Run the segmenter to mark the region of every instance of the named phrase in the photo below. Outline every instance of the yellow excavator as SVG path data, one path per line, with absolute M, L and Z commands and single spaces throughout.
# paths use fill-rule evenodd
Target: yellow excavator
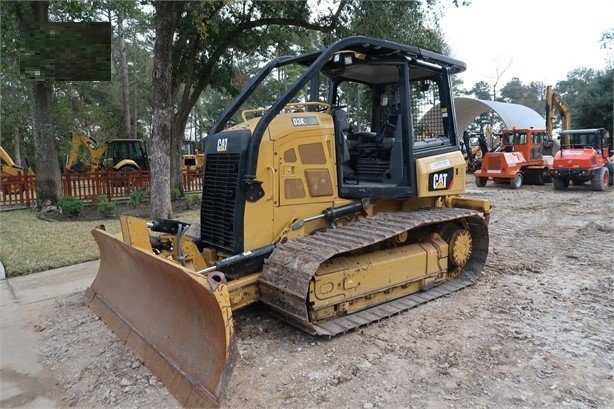
M 465 287 L 478 280 L 487 258 L 489 238 L 487 224 L 492 204 L 487 200 L 463 197 L 467 173 L 457 132 L 450 76 L 466 69 L 464 63 L 424 49 L 367 37 L 347 37 L 316 53 L 272 59 L 218 118 L 206 140 L 200 224 L 164 219 L 149 221 L 132 217 L 121 217 L 121 233 L 114 235 L 101 228 L 92 230 L 102 255 L 98 273 L 83 299 L 186 407 L 219 406 L 238 356 L 234 333 L 233 312 L 254 303 L 263 302 L 274 315 L 311 334 L 330 337 L 382 319 Z M 283 71 L 301 74 L 287 86 L 275 86 Z M 268 107 L 255 95 L 270 97 Z
M 25 176 L 34 177 L 35 175 L 31 167 L 27 166 L 25 168 L 16 164 L 6 150 L 0 146 L 0 176 L 1 178 L 9 181 L 9 183 L 2 183 L 2 190 L 4 194 L 15 194 L 25 190 L 25 186 L 21 178 Z
M 548 138 L 543 145 L 543 155 L 555 155 L 557 148 L 554 144 L 554 137 L 553 132 L 555 117 L 557 111 L 561 119 L 561 127 L 563 131 L 571 129 L 571 115 L 569 106 L 562 100 L 559 94 L 555 92 L 552 86 L 548 85 L 546 89 L 546 94 L 545 98 L 546 102 L 546 131 Z
M 183 163 L 182 170 L 185 173 L 195 175 L 200 175 L 204 164 L 204 154 L 200 152 L 195 141 L 188 140 L 184 140 L 181 145 L 182 163 Z
M 92 172 L 105 169 L 117 171 L 126 171 L 149 170 L 149 161 L 146 148 L 143 141 L 138 139 L 113 139 L 100 144 L 95 138 L 74 130 L 72 133 L 70 151 L 68 155 L 65 168 L 67 172 L 84 172 L 88 171 Z

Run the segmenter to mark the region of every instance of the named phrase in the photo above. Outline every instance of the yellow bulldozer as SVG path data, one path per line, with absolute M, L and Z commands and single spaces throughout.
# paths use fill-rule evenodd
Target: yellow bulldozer
M 489 238 L 487 224 L 492 205 L 488 200 L 462 197 L 466 182 L 466 167 L 456 126 L 450 76 L 466 69 L 464 63 L 427 50 L 368 37 L 347 37 L 316 53 L 272 59 L 218 118 L 206 140 L 200 224 L 164 219 L 149 221 L 132 217 L 121 217 L 121 233 L 113 235 L 101 228 L 92 230 L 101 255 L 99 273 L 84 295 L 84 302 L 128 345 L 184 406 L 197 407 L 220 404 L 238 356 L 234 333 L 233 312 L 257 302 L 264 303 L 274 315 L 311 334 L 330 337 L 382 319 L 470 285 L 479 277 L 487 258 Z M 271 99 L 267 108 L 253 96 L 271 95 L 272 79 L 283 78 L 282 72 L 301 73 L 288 87 L 276 87 L 282 93 Z M 430 129 L 430 135 L 418 138 L 414 129 Z

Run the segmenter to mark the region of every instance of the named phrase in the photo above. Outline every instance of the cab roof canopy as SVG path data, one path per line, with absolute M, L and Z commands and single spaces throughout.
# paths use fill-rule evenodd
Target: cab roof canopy
M 451 74 L 455 74 L 465 71 L 466 64 L 458 60 L 427 50 L 412 46 L 364 36 L 353 36 L 337 41 L 328 47 L 316 52 L 290 57 L 279 57 L 269 62 L 257 75 L 252 78 L 247 86 L 223 112 L 211 129 L 210 134 L 214 134 L 222 130 L 232 115 L 265 78 L 270 73 L 277 68 L 292 64 L 305 65 L 307 69 L 264 115 L 254 132 L 257 145 L 262 134 L 272 119 L 309 80 L 319 71 L 332 76 L 341 75 L 342 78 L 351 79 L 359 78 L 362 82 L 375 83 L 386 83 L 397 77 L 398 73 L 391 70 L 382 70 L 382 67 L 371 67 L 372 72 L 366 71 L 370 68 L 357 68 L 336 72 L 332 71 L 336 54 L 349 52 L 355 55 L 363 55 L 363 61 L 368 63 L 389 62 L 396 59 L 413 61 L 415 65 L 444 70 Z M 412 70 L 411 79 L 418 79 L 425 78 L 431 74 L 418 69 Z
M 396 58 L 401 59 L 405 58 L 407 59 L 420 61 L 448 68 L 449 72 L 452 74 L 460 73 L 466 70 L 466 64 L 458 60 L 427 50 L 412 46 L 374 38 L 362 36 L 353 36 L 338 41 L 327 48 L 319 51 L 294 57 L 283 57 L 284 64 L 282 65 L 296 63 L 308 66 L 312 65 L 319 57 L 325 54 L 332 55 L 339 53 L 353 52 L 356 55 L 362 55 L 365 62 L 388 61 Z
M 559 133 L 561 134 L 580 134 L 599 133 L 603 133 L 607 132 L 605 128 L 593 128 L 589 129 L 582 129 L 564 130 Z

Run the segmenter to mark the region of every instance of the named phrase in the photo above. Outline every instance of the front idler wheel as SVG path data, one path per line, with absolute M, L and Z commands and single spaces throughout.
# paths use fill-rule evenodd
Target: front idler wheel
M 454 223 L 447 223 L 440 228 L 439 234 L 448 244 L 448 252 L 449 270 L 452 276 L 457 276 L 469 260 L 471 256 L 473 245 L 473 240 L 470 231 L 466 228 Z
M 463 268 L 471 256 L 472 244 L 472 238 L 470 232 L 465 229 L 460 229 L 453 233 L 449 241 L 449 260 L 451 265 L 456 268 Z

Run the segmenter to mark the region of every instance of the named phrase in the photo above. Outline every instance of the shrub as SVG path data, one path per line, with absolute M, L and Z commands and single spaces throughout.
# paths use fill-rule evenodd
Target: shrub
M 171 200 L 175 201 L 181 199 L 182 195 L 182 193 L 180 189 L 176 187 L 174 187 L 170 189 Z
M 62 213 L 65 213 L 71 216 L 74 216 L 78 215 L 82 212 L 84 204 L 81 200 L 75 197 L 71 196 L 64 196 L 58 200 L 58 207 L 60 208 Z
M 131 193 L 128 201 L 128 205 L 134 207 L 138 207 L 143 201 L 145 197 L 146 191 L 143 189 L 139 189 L 135 187 L 131 187 Z
M 100 214 L 104 217 L 110 217 L 115 215 L 116 207 L 116 203 L 108 200 L 107 196 L 102 195 L 96 202 L 96 206 Z
M 200 195 L 198 195 L 192 194 L 194 195 L 189 195 L 185 196 L 185 205 L 186 209 L 190 209 L 196 205 L 200 204 L 201 199 Z

